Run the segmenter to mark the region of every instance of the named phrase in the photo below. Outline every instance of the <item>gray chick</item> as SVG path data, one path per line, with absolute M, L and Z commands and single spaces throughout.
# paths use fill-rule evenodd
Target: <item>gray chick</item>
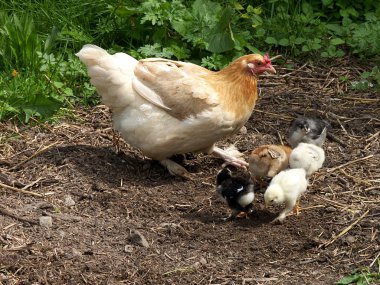
M 288 137 L 288 141 L 291 147 L 294 148 L 301 142 L 312 144 L 316 145 L 320 147 L 322 146 L 326 138 L 327 130 L 329 123 L 323 120 L 314 118 L 298 117 L 292 121 L 289 130 Z

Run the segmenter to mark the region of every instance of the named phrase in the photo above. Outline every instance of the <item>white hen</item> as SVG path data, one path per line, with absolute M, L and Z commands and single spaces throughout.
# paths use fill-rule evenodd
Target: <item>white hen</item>
M 105 50 L 93 45 L 85 45 L 77 55 L 87 67 L 91 82 L 95 86 L 103 101 L 112 110 L 114 128 L 119 131 L 126 142 L 142 151 L 146 156 L 158 160 L 173 174 L 187 177 L 188 173 L 184 168 L 168 158 L 175 154 L 180 154 L 191 152 L 217 153 L 231 164 L 242 167 L 249 166 L 245 161 L 234 157 L 221 149 L 214 146 L 215 142 L 238 131 L 249 118 L 254 108 L 257 97 L 257 76 L 266 71 L 276 73 L 267 54 L 263 56 L 256 54 L 241 57 L 219 72 L 213 72 L 194 64 L 158 58 L 151 58 L 138 61 L 125 53 L 108 54 Z
M 298 205 L 301 194 L 306 191 L 308 182 L 307 182 L 305 170 L 303 169 L 288 169 L 281 172 L 275 176 L 274 176 L 265 192 L 264 197 L 265 202 L 266 206 L 280 204 L 285 202 L 285 208 L 273 222 L 276 221 L 283 222 L 287 214 L 293 209 L 298 213 Z
M 289 160 L 289 164 L 290 168 L 301 168 L 305 169 L 307 177 L 309 177 L 316 171 L 321 168 L 324 162 L 325 158 L 325 153 L 323 149 L 313 144 L 303 143 L 299 143 L 297 147 L 293 149 L 290 155 Z

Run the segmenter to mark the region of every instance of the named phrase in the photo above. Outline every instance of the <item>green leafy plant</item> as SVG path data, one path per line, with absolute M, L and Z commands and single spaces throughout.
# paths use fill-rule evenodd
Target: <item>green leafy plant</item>
M 228 0 L 125 0 L 77 1 L 73 0 L 51 1 L 0 1 L 0 71 L 3 75 L 0 79 L 0 119 L 18 118 L 25 123 L 33 119 L 47 119 L 63 108 L 68 111 L 78 105 L 96 104 L 99 99 L 89 82 L 85 68 L 74 55 L 86 43 L 94 43 L 113 52 L 124 51 L 139 59 L 147 57 L 162 57 L 189 61 L 216 70 L 221 69 L 238 56 L 249 53 L 257 53 L 269 51 L 300 59 L 333 58 L 351 55 L 376 62 L 380 62 L 380 7 L 375 0 L 358 1 L 350 0 L 297 1 L 285 0 L 258 1 Z M 379 88 L 379 71 L 375 67 L 372 71 L 363 73 L 355 89 Z
M 352 88 L 358 90 L 366 90 L 371 88 L 380 89 L 380 71 L 378 66 L 375 66 L 371 71 L 367 71 L 362 73 L 360 77 L 362 78 L 358 81 L 352 81 L 351 84 Z
M 379 284 L 380 280 L 380 261 L 378 258 L 377 262 L 378 266 L 378 271 L 376 272 L 371 272 L 369 268 L 365 268 L 358 270 L 355 271 L 339 280 L 336 284 L 341 285 L 346 285 L 350 284 L 363 285 L 375 284 Z

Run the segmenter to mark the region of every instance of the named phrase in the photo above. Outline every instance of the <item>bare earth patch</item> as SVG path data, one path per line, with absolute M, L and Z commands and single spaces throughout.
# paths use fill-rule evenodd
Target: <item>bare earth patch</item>
M 328 120 L 331 124 L 330 134 L 324 146 L 326 157 L 324 168 L 314 174 L 307 192 L 301 200 L 303 210 L 299 216 L 289 216 L 281 226 L 268 223 L 279 213 L 277 208 L 264 209 L 262 190 L 257 187 L 254 211 L 248 218 L 224 223 L 220 219 L 228 214 L 228 209 L 217 197 L 215 191 L 215 176 L 222 163 L 221 159 L 202 155 L 190 156 L 182 164 L 197 176 L 193 182 L 170 176 L 157 162 L 144 158 L 138 150 L 132 149 L 120 141 L 116 144 L 117 135 L 113 133 L 108 109 L 103 106 L 77 111 L 75 119 L 63 121 L 55 126 L 47 124 L 31 127 L 16 127 L 13 123 L 0 124 L 0 284 L 307 284 L 332 284 L 357 267 L 375 265 L 380 251 L 380 171 L 380 97 L 377 91 L 354 92 L 337 79 L 344 75 L 351 79 L 358 76 L 360 68 L 342 64 L 326 69 L 305 65 L 293 72 L 279 68 L 280 75 L 261 79 L 262 92 L 255 111 L 247 124 L 247 134 L 240 133 L 218 144 L 223 147 L 236 142 L 237 147 L 246 154 L 259 145 L 284 141 L 290 120 L 297 115 L 314 115 Z M 40 226 L 39 218 L 44 216 L 51 217 L 52 225 Z

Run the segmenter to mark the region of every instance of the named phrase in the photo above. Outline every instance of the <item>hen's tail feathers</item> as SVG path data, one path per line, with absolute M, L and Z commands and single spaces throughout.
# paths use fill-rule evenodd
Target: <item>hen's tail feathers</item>
M 91 83 L 96 87 L 97 91 L 102 97 L 103 103 L 112 108 L 122 108 L 130 104 L 134 99 L 134 93 L 132 89 L 131 81 L 133 76 L 133 71 L 138 61 L 132 57 L 124 53 L 118 53 L 111 55 L 103 49 L 97 46 L 88 44 L 86 45 L 76 54 L 79 58 L 88 68 L 88 74 L 91 79 Z
M 99 60 L 100 59 L 108 55 L 109 55 L 105 50 L 95 45 L 89 44 L 85 44 L 82 49 L 76 54 L 84 64 L 88 66 L 92 66 L 96 64 L 98 64 Z

